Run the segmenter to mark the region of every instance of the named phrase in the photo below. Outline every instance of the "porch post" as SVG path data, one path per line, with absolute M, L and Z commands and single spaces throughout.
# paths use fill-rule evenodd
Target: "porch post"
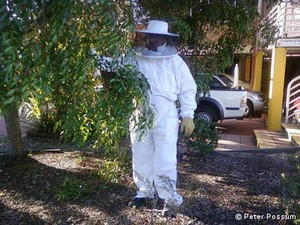
M 270 77 L 269 100 L 268 118 L 267 123 L 267 130 L 272 131 L 276 131 L 281 130 L 282 103 L 283 99 L 284 83 L 285 74 L 286 58 L 286 48 L 277 48 L 274 46 L 272 50 L 272 54 L 271 71 Z
M 250 81 L 251 63 L 251 58 L 248 56 L 246 56 L 245 63 L 245 72 L 244 70 L 245 74 L 245 81 L 248 82 Z
M 259 50 L 260 51 L 257 51 L 255 58 L 254 73 L 253 90 L 258 91 L 262 90 L 261 89 L 261 85 L 262 71 L 263 55 L 263 51 Z

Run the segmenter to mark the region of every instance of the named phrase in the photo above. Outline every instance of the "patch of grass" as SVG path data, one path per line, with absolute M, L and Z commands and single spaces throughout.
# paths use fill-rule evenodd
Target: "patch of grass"
M 283 204 L 286 210 L 286 214 L 289 215 L 295 215 L 297 219 L 293 220 L 294 224 L 300 224 L 300 206 L 299 202 L 300 196 L 300 155 L 298 154 L 290 158 L 290 163 L 294 168 L 294 173 L 288 175 L 284 174 L 282 174 L 283 184 L 285 188 L 286 192 L 286 196 L 284 200 L 283 199 Z
M 75 177 L 70 176 L 66 176 L 63 181 L 62 185 L 59 187 L 58 192 L 56 196 L 59 200 L 64 201 L 68 201 L 73 200 L 81 196 L 88 195 L 92 193 L 92 189 L 87 186 L 84 182 L 79 179 Z

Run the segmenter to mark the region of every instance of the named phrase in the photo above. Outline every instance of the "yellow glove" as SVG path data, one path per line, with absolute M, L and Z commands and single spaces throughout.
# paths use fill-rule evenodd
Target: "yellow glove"
M 181 132 L 185 131 L 184 132 L 185 137 L 186 136 L 190 136 L 194 130 L 195 126 L 193 120 L 189 118 L 184 118 L 181 122 Z

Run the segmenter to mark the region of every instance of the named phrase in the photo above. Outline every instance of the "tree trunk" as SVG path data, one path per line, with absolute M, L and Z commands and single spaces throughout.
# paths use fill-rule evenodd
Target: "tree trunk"
M 16 104 L 12 104 L 6 111 L 4 114 L 8 139 L 9 139 L 10 143 L 9 155 L 14 156 L 19 156 L 24 155 L 22 137 L 21 131 L 20 120 L 18 110 L 18 106 L 17 108 Z

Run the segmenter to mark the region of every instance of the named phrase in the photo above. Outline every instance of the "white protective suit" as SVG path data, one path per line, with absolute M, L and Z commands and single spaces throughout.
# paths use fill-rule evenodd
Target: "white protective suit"
M 181 108 L 181 118 L 193 118 L 196 107 L 195 94 L 196 96 L 196 85 L 188 67 L 181 57 L 177 53 L 167 56 L 157 56 L 157 52 L 153 58 L 150 53 L 146 56 L 137 54 L 137 66 L 140 72 L 144 74 L 150 85 L 150 101 L 156 110 L 156 121 L 155 126 L 148 131 L 146 137 L 140 140 L 137 132 L 132 131 L 131 135 L 133 158 L 133 177 L 138 190 L 136 198 L 153 197 L 154 190 L 153 184 L 160 198 L 165 200 L 166 203 L 172 203 L 178 206 L 183 203 L 183 199 L 176 191 L 177 169 L 176 171 L 177 157 L 177 142 L 179 123 L 179 117 L 175 102 L 178 98 Z M 165 45 L 158 50 L 162 52 L 167 50 Z

